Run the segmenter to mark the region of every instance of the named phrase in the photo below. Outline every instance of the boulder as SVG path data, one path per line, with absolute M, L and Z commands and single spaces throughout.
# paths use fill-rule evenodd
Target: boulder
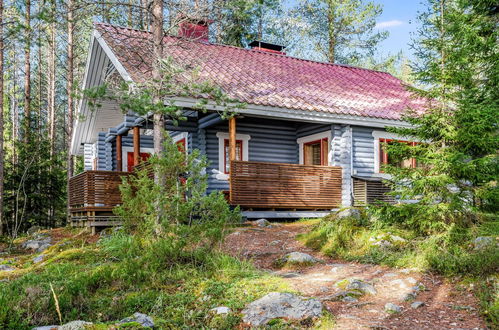
M 16 269 L 12 267 L 4 264 L 2 265 L 0 265 L 0 272 L 2 271 L 11 272 L 9 271 L 13 271 Z
M 477 237 L 473 242 L 475 249 L 477 249 L 477 250 L 486 248 L 494 244 L 495 239 L 493 238 L 495 237 L 482 236 L 481 237 Z
M 424 302 L 418 301 L 416 301 L 411 304 L 411 308 L 416 309 L 420 308 L 420 307 L 424 306 Z
M 353 280 L 349 280 L 349 282 L 346 287 L 346 290 L 357 290 L 365 294 L 375 295 L 377 292 L 373 285 L 364 281 L 356 279 L 351 279 Z
M 149 316 L 148 315 L 137 312 L 133 314 L 133 316 L 128 317 L 118 322 L 118 324 L 121 324 L 134 322 L 139 324 L 143 327 L 149 328 L 153 328 L 154 327 L 154 323 L 153 319 Z
M 255 327 L 263 326 L 273 319 L 282 318 L 292 320 L 301 320 L 319 317 L 322 312 L 322 304 L 316 299 L 311 298 L 309 299 L 289 293 L 272 292 L 261 298 L 251 303 L 242 311 L 243 317 L 243 322 Z
M 307 263 L 317 263 L 318 261 L 317 259 L 310 255 L 306 253 L 298 252 L 293 252 L 286 254 L 282 259 L 283 262 L 288 263 L 300 264 Z
M 344 302 L 354 303 L 358 302 L 358 299 L 354 297 L 350 296 L 345 296 L 345 297 L 341 299 Z
M 56 330 L 60 327 L 57 325 L 49 325 L 47 326 L 41 326 L 32 328 L 32 330 Z
M 75 320 L 60 326 L 56 329 L 61 330 L 82 330 L 86 329 L 94 323 L 79 320 Z
M 44 260 L 45 256 L 46 255 L 42 254 L 32 259 L 33 263 L 36 263 L 34 264 L 42 262 Z
M 403 309 L 399 306 L 395 304 L 391 303 L 387 303 L 386 305 L 385 303 L 385 311 L 389 313 L 400 313 L 402 310 Z
M 220 307 L 212 308 L 210 311 L 210 313 L 217 315 L 226 315 L 231 313 L 231 309 L 229 307 L 221 306 Z
M 42 227 L 38 226 L 34 226 L 30 227 L 27 231 L 27 235 L 31 236 L 32 235 L 40 231 L 41 229 L 42 231 Z
M 358 209 L 352 208 L 347 208 L 342 210 L 341 210 L 336 213 L 336 217 L 339 218 L 352 217 L 358 219 L 360 218 L 360 212 Z
M 38 252 L 42 252 L 46 249 L 51 246 L 51 238 L 49 237 L 40 237 L 24 242 L 21 246 L 25 249 L 34 250 Z
M 256 219 L 255 224 L 259 227 L 271 227 L 271 223 L 266 219 L 262 219 L 264 218 L 257 220 Z

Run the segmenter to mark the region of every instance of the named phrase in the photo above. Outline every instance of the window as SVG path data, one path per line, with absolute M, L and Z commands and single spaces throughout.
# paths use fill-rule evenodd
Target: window
M 299 163 L 306 165 L 317 165 L 328 166 L 329 164 L 331 136 L 331 130 L 303 137 L 297 139 L 297 143 L 299 144 Z
M 134 168 L 134 152 L 127 152 L 127 170 L 128 172 L 132 172 Z M 150 153 L 144 152 L 140 152 L 139 155 L 139 163 L 147 161 L 151 155 Z
M 304 165 L 328 165 L 328 138 L 324 138 L 322 139 L 310 142 L 304 143 L 304 153 L 303 151 L 304 159 Z
M 224 172 L 225 174 L 229 174 L 230 170 L 230 163 L 229 158 L 230 156 L 229 139 L 224 139 Z M 243 158 L 243 144 L 242 140 L 236 140 L 236 160 L 242 160 Z
M 379 138 L 379 164 L 384 165 L 390 165 L 402 168 L 414 168 L 419 167 L 415 158 L 411 158 L 405 159 L 396 163 L 392 160 L 390 158 L 387 152 L 384 147 L 385 144 L 390 144 L 395 142 L 400 143 L 406 143 L 414 147 L 418 143 L 412 142 L 400 140 L 396 140 L 383 138 Z M 380 174 L 382 171 L 380 168 Z

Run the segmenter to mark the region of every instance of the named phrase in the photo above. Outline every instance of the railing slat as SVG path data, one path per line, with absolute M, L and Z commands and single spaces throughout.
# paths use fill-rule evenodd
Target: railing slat
M 342 168 L 335 166 L 320 166 L 274 163 L 235 161 L 231 163 L 231 176 L 230 180 L 231 194 L 231 204 L 249 208 L 285 208 L 308 209 L 331 209 L 341 206 Z

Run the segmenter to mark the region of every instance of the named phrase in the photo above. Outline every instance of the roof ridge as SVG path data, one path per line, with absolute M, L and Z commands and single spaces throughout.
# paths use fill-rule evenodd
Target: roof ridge
M 400 79 L 394 76 L 389 72 L 371 69 L 360 67 L 355 66 L 346 64 L 332 63 L 301 58 L 296 57 L 288 55 L 282 54 L 273 53 L 259 50 L 251 49 L 218 43 L 207 42 L 208 43 L 197 40 L 186 40 L 189 42 L 197 42 L 208 46 L 212 46 L 225 47 L 234 49 L 238 50 L 256 52 L 261 54 L 275 56 L 284 58 L 288 58 L 294 60 L 308 62 L 323 65 L 330 66 L 334 66 L 353 69 L 363 70 L 367 71 L 380 73 L 385 74 L 400 80 Z M 94 22 L 93 25 L 102 25 L 117 28 L 133 31 L 146 33 L 149 34 L 153 34 L 150 31 L 133 28 L 102 22 Z M 175 38 L 185 40 L 175 35 L 165 34 L 164 38 L 165 37 Z

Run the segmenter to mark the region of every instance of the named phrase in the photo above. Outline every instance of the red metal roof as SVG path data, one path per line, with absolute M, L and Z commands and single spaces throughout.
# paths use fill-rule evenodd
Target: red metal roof
M 241 48 L 198 41 L 183 40 L 172 36 L 164 36 L 164 56 L 169 56 L 199 71 L 200 78 L 208 80 L 222 88 L 232 98 L 251 104 L 300 110 L 317 111 L 374 118 L 399 120 L 404 112 L 409 108 L 419 111 L 423 109 L 425 100 L 415 97 L 407 90 L 402 81 L 388 73 L 341 65 L 299 59 L 288 56 Z M 151 76 L 152 45 L 152 33 L 98 23 L 96 28 L 119 61 L 135 82 L 143 82 Z

